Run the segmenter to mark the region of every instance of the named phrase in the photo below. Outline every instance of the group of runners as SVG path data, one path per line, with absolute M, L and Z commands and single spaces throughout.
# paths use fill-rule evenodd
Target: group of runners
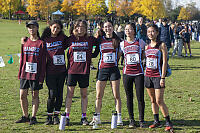
M 31 125 L 37 123 L 36 115 L 39 104 L 39 93 L 45 78 L 49 93 L 47 103 L 47 119 L 45 123 L 46 125 L 59 124 L 59 116 L 63 100 L 63 88 L 66 79 L 67 81 L 67 94 L 65 103 L 66 121 L 66 125 L 70 126 L 70 117 L 69 117 L 75 88 L 78 82 L 80 88 L 82 113 L 81 120 L 82 125 L 101 124 L 100 116 L 101 112 L 103 96 L 107 81 L 110 81 L 115 103 L 117 114 L 117 125 L 123 125 L 121 113 L 120 80 L 120 71 L 118 67 L 118 62 L 121 55 L 124 55 L 123 79 L 123 83 L 126 94 L 127 106 L 129 117 L 129 127 L 136 127 L 137 125 L 134 118 L 133 93 L 133 85 L 135 84 L 139 115 L 139 127 L 143 128 L 146 127 L 144 119 L 145 110 L 144 91 L 144 87 L 146 87 L 152 103 L 152 110 L 154 117 L 154 121 L 152 125 L 149 125 L 149 128 L 153 128 L 160 127 L 159 114 L 159 108 L 166 120 L 166 125 L 165 130 L 167 131 L 171 130 L 173 126 L 169 116 L 168 109 L 164 102 L 165 80 L 167 65 L 167 48 L 165 44 L 158 39 L 159 31 L 157 26 L 153 23 L 148 25 L 147 32 L 148 39 L 150 40 L 148 44 L 141 39 L 136 38 L 136 25 L 133 23 L 129 23 L 125 24 L 125 33 L 126 37 L 123 41 L 115 34 L 112 22 L 110 21 L 106 21 L 99 26 L 95 37 L 87 35 L 87 23 L 83 20 L 77 20 L 71 28 L 69 37 L 66 36 L 63 31 L 63 26 L 61 22 L 57 20 L 53 20 L 43 32 L 42 36 L 40 37 L 38 32 L 39 26 L 36 21 L 31 21 L 26 24 L 30 37 L 22 38 L 20 65 L 18 78 L 20 79 L 20 102 L 23 114 L 23 115 L 16 123 L 30 122 Z M 91 59 L 97 57 L 100 52 L 100 56 L 96 78 L 96 92 L 95 113 L 91 122 L 89 123 L 86 116 L 88 103 L 87 91 L 89 83 Z M 28 110 L 28 102 L 27 97 L 29 87 L 32 91 L 32 115 L 29 119 Z M 65 55 L 65 50 L 68 49 L 66 56 L 68 62 L 66 68 Z M 96 46 L 95 50 L 93 52 L 93 46 Z

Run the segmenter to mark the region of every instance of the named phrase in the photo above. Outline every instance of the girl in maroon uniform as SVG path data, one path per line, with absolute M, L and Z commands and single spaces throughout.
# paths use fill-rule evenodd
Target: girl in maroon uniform
M 164 102 L 165 79 L 167 64 L 167 49 L 165 44 L 159 41 L 158 42 L 157 36 L 158 38 L 159 31 L 157 26 L 153 24 L 152 24 L 148 26 L 147 33 L 149 40 L 150 38 L 150 43 L 145 48 L 146 63 L 145 80 L 145 86 L 150 97 L 152 105 L 152 109 L 154 116 L 154 123 L 148 127 L 151 128 L 160 127 L 159 114 L 159 108 L 160 108 L 162 113 L 166 120 L 166 126 L 165 130 L 168 131 L 172 130 L 172 124 L 170 120 L 168 109 L 165 103 Z
M 46 74 L 46 84 L 48 88 L 49 92 L 49 94 L 47 102 L 47 115 L 48 113 L 47 119 L 45 123 L 46 125 L 55 124 L 59 124 L 59 120 L 58 116 L 60 112 L 62 106 L 63 96 L 63 90 L 65 79 L 67 73 L 65 59 L 65 51 L 67 48 L 67 38 L 63 32 L 62 30 L 63 28 L 62 22 L 58 20 L 54 20 L 50 22 L 50 26 L 47 27 L 44 31 L 41 38 L 45 41 L 44 42 L 46 46 L 47 55 Z
M 144 128 L 144 111 L 145 107 L 144 96 L 144 77 L 142 61 L 144 57 L 143 53 L 144 53 L 145 42 L 143 40 L 135 38 L 136 31 L 136 27 L 134 23 L 129 23 L 125 26 L 125 30 L 126 40 L 122 41 L 120 44 L 121 51 L 123 52 L 125 60 L 124 61 L 125 64 L 123 70 L 123 82 L 126 94 L 127 100 L 127 106 L 129 114 L 129 119 L 130 117 L 129 123 L 129 127 L 136 127 L 136 124 L 134 119 L 133 108 L 134 108 L 133 103 L 133 83 L 135 83 L 136 93 L 137 99 L 138 101 L 139 117 L 140 122 L 139 120 L 140 127 Z
M 69 43 L 69 49 L 67 54 L 68 60 L 68 68 L 67 66 L 68 72 L 67 84 L 68 86 L 67 90 L 66 103 L 66 111 L 65 109 L 67 120 L 66 125 L 69 126 L 69 116 L 71 108 L 73 93 L 74 95 L 74 90 L 78 82 L 80 88 L 81 96 L 81 103 L 82 111 L 81 124 L 84 125 L 88 125 L 88 120 L 87 122 L 86 114 L 88 102 L 87 93 L 87 89 L 89 85 L 89 79 L 91 60 L 92 56 L 92 52 L 93 46 L 98 44 L 97 39 L 91 36 L 87 36 L 87 23 L 84 21 L 80 20 L 75 23 L 74 28 L 72 32 L 72 34 L 69 38 L 68 45 Z
M 121 105 L 120 90 L 119 85 L 120 87 L 120 72 L 118 68 L 118 60 L 119 48 L 120 40 L 114 32 L 112 23 L 107 21 L 107 22 L 104 23 L 103 28 L 103 29 L 106 35 L 101 38 L 101 43 L 98 47 L 100 48 L 98 50 L 100 51 L 99 70 L 97 78 L 96 87 L 96 106 L 95 113 L 98 114 L 93 116 L 93 121 L 89 124 L 92 125 L 95 121 L 98 125 L 99 124 L 101 123 L 100 119 L 100 115 L 102 104 L 102 99 L 104 94 L 104 90 L 106 86 L 107 80 L 110 80 L 113 93 L 116 103 L 116 110 L 118 114 L 118 118 L 117 125 L 123 125 L 121 118 Z
M 30 122 L 30 125 L 35 124 L 37 123 L 36 116 L 37 110 L 38 112 L 39 102 L 39 90 L 42 89 L 42 85 L 44 80 L 45 75 L 46 61 L 45 47 L 42 40 L 40 40 L 38 29 L 39 27 L 38 23 L 35 21 L 29 21 L 26 26 L 30 35 L 30 36 L 24 44 L 22 44 L 20 62 L 20 67 L 18 77 L 20 80 L 20 101 L 23 114 L 23 116 L 15 123 L 21 123 Z M 28 88 L 32 88 L 32 115 L 31 119 L 29 119 L 28 112 L 28 101 L 27 97 L 28 93 Z

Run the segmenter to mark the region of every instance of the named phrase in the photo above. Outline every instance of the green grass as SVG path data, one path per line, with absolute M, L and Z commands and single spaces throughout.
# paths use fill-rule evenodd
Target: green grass
M 8 64 L 9 57 L 5 55 L 20 53 L 20 38 L 23 36 L 27 36 L 27 31 L 24 22 L 20 25 L 15 21 L 0 20 L 0 57 L 2 55 L 7 67 L 0 68 L 0 91 L 1 89 L 0 98 L 0 132 L 4 133 L 17 132 L 36 132 L 40 133 L 47 132 L 60 132 L 57 125 L 47 126 L 43 124 L 46 119 L 46 106 L 48 95 L 48 90 L 45 84 L 40 93 L 40 107 L 37 116 L 39 124 L 31 126 L 28 124 L 15 124 L 15 121 L 20 118 L 22 114 L 19 101 L 19 81 L 17 78 L 19 64 L 17 55 L 13 55 L 14 60 L 14 64 Z M 166 79 L 166 84 L 165 101 L 169 109 L 171 118 L 174 124 L 175 132 L 180 133 L 195 133 L 200 132 L 200 89 L 199 91 L 200 85 L 199 81 L 200 73 L 200 43 L 192 42 L 192 48 L 193 58 L 170 58 L 170 63 L 173 75 Z M 121 91 L 122 107 L 122 116 L 125 126 L 112 130 L 110 128 L 111 114 L 114 109 L 114 100 L 109 82 L 106 87 L 103 101 L 103 105 L 101 115 L 101 119 L 103 123 L 98 130 L 93 130 L 91 126 L 82 126 L 79 124 L 81 115 L 81 111 L 80 88 L 76 88 L 73 100 L 70 117 L 72 125 L 73 126 L 67 127 L 65 131 L 80 132 L 132 132 L 139 133 L 164 132 L 164 127 L 157 129 L 147 129 L 149 128 L 142 129 L 138 128 L 134 129 L 128 129 L 128 114 L 126 106 L 126 98 L 122 82 L 122 80 L 120 86 Z M 88 120 L 91 120 L 95 107 L 95 97 L 96 93 L 95 86 L 95 82 L 96 70 L 92 70 L 90 77 L 90 85 L 88 89 L 88 110 L 87 114 Z M 150 101 L 146 91 L 145 92 L 145 100 L 146 104 L 145 111 L 145 119 L 149 125 L 152 122 L 153 118 Z M 138 122 L 138 114 L 136 98 L 134 97 L 135 118 Z M 29 111 L 31 114 L 31 93 L 29 93 Z M 45 23 L 40 23 L 40 34 L 46 25 Z M 97 68 L 98 57 L 97 59 L 93 59 L 94 64 Z M 160 118 L 164 125 L 164 119 L 160 112 Z M 64 98 L 66 95 L 66 85 L 64 88 Z M 64 110 L 64 104 L 63 102 L 62 113 Z M 123 66 L 119 66 L 121 70 Z

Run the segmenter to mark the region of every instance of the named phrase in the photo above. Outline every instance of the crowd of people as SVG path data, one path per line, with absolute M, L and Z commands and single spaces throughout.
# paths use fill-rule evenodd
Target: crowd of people
M 117 113 L 117 126 L 123 126 L 121 107 L 120 86 L 121 75 L 117 64 L 121 58 L 123 66 L 123 83 L 126 96 L 127 106 L 129 117 L 129 127 L 136 127 L 137 125 L 134 116 L 133 94 L 134 92 L 133 86 L 135 83 L 136 94 L 138 103 L 139 117 L 139 127 L 143 128 L 146 127 L 144 114 L 145 113 L 144 89 L 146 86 L 149 97 L 151 98 L 152 110 L 154 117 L 154 121 L 148 128 L 155 128 L 161 126 L 159 119 L 159 108 L 166 120 L 165 130 L 168 131 L 174 129 L 170 119 L 168 109 L 164 101 L 165 83 L 165 79 L 170 48 L 173 47 L 172 58 L 178 50 L 178 57 L 183 57 L 182 51 L 183 45 L 185 49 L 185 56 L 192 57 L 190 45 L 190 40 L 196 37 L 192 37 L 194 29 L 193 25 L 180 23 L 168 23 L 167 19 L 159 19 L 159 22 L 144 23 L 142 17 L 138 17 L 138 22 L 130 22 L 123 25 L 115 25 L 110 21 L 100 22 L 94 26 L 90 21 L 78 20 L 70 24 L 69 37 L 66 36 L 63 31 L 63 24 L 58 20 L 51 21 L 40 36 L 38 31 L 40 27 L 36 21 L 29 21 L 26 26 L 30 36 L 22 38 L 20 65 L 18 78 L 20 79 L 20 102 L 23 115 L 16 123 L 30 122 L 30 125 L 37 123 L 36 115 L 39 105 L 39 90 L 43 88 L 44 78 L 48 89 L 47 110 L 47 114 L 46 125 L 59 124 L 59 116 L 63 101 L 63 89 L 66 80 L 67 90 L 67 94 L 65 102 L 66 125 L 70 127 L 70 113 L 74 91 L 78 83 L 80 88 L 81 100 L 81 124 L 86 125 L 101 124 L 100 117 L 104 92 L 107 82 L 109 80 L 115 101 L 115 105 Z M 100 54 L 96 79 L 96 93 L 95 112 L 92 121 L 89 123 L 87 119 L 87 110 L 88 102 L 87 91 L 89 84 L 90 74 L 90 70 L 92 63 L 92 58 L 96 58 Z M 28 112 L 28 101 L 27 97 L 29 87 L 32 91 L 32 115 L 30 119 Z M 189 55 L 187 52 L 187 46 L 189 50 Z M 93 31 L 96 27 L 96 32 Z

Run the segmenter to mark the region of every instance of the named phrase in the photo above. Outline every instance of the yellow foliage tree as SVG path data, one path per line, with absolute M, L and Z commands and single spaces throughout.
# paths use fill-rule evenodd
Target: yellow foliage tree
M 141 13 L 149 19 L 153 20 L 156 19 L 162 18 L 166 16 L 166 12 L 163 2 L 160 0 L 141 0 Z
M 73 7 L 75 6 L 73 6 L 77 0 L 64 0 L 62 4 L 61 5 L 62 8 L 61 9 L 62 12 L 74 12 L 74 11 Z
M 76 10 L 78 16 L 79 15 L 86 15 L 88 11 L 87 10 L 87 5 L 89 2 L 89 0 L 77 0 L 74 4 L 72 8 L 74 10 Z
M 27 5 L 28 3 L 27 9 L 26 9 L 30 16 L 35 17 L 41 15 L 46 18 L 49 16 L 50 11 L 59 6 L 59 4 L 60 4 L 58 0 L 27 0 Z
M 129 14 L 133 14 L 132 15 L 136 13 L 141 14 L 142 12 L 141 8 L 142 4 L 141 5 L 141 0 L 133 0 L 135 1 L 131 2 L 130 9 L 131 7 L 131 13 Z
M 105 3 L 105 0 L 90 0 L 88 4 L 87 5 L 87 11 L 89 12 L 86 12 L 90 15 L 105 15 L 107 7 Z
M 16 12 L 18 10 L 19 6 L 19 4 L 20 4 L 18 0 L 0 0 L 0 10 L 2 14 L 9 13 L 11 14 L 12 13 Z
M 116 0 L 108 0 L 108 12 L 107 13 L 111 14 L 112 12 L 116 12 Z
M 191 12 L 186 8 L 182 7 L 180 11 L 179 15 L 177 19 L 180 20 L 189 20 L 191 15 Z
M 131 5 L 132 2 L 128 0 L 117 0 L 116 3 L 116 11 L 118 16 L 128 16 L 132 15 L 131 12 L 132 12 Z

